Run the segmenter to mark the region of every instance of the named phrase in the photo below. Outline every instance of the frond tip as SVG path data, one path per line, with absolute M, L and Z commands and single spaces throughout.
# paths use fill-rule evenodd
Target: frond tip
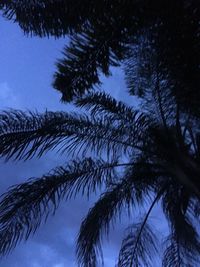
M 183 219 L 183 222 L 180 223 L 180 230 L 182 230 L 182 233 L 177 231 L 173 231 L 164 242 L 165 250 L 164 252 L 162 266 L 164 267 L 179 266 L 183 267 L 194 266 L 198 266 L 200 261 L 199 260 L 200 242 L 199 237 L 196 231 L 192 225 L 188 222 Z
M 128 267 L 150 266 L 148 267 L 153 266 L 153 260 L 155 256 L 158 252 L 158 241 L 156 235 L 151 226 L 147 223 L 143 224 L 144 219 L 140 222 L 132 225 L 126 230 L 127 233 L 122 243 L 122 246 L 120 251 L 119 256 L 117 267 L 125 267 L 130 266 Z M 141 230 L 142 227 L 142 232 Z

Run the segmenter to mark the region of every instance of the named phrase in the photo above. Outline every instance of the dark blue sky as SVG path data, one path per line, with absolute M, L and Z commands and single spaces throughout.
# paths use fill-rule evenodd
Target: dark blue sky
M 54 40 L 53 38 L 47 39 L 25 37 L 18 26 L 1 18 L 0 19 L 0 109 L 12 108 L 45 111 L 46 109 L 54 111 L 59 110 L 67 111 L 70 107 L 59 102 L 60 96 L 58 92 L 53 89 L 51 85 L 53 78 L 53 74 L 56 68 L 55 65 L 56 59 L 62 57 L 61 52 L 64 46 L 67 42 L 67 39 Z M 54 217 L 50 217 L 48 221 L 45 225 L 41 226 L 33 238 L 31 237 L 28 241 L 17 246 L 15 250 L 9 255 L 0 261 L 0 267 L 62 267 L 66 266 L 73 267 L 77 266 L 75 258 L 74 248 L 74 244 L 81 220 L 86 214 L 88 209 L 91 205 L 86 198 L 79 197 L 75 200 L 72 200 L 62 204 Z M 0 162 L 0 193 L 4 192 L 9 186 L 26 180 L 31 177 L 39 177 L 54 167 L 60 165 L 66 159 L 52 152 L 40 159 L 36 159 L 25 162 L 12 162 L 5 163 L 2 159 Z M 104 245 L 105 267 L 109 267 L 114 266 L 120 244 L 123 220 L 111 234 L 109 241 L 105 239 Z M 113 75 L 109 80 L 103 78 L 104 84 L 104 88 L 107 92 L 114 88 L 114 96 L 129 103 L 134 103 L 134 99 L 126 94 L 124 90 L 124 81 L 120 70 L 114 68 Z M 154 216 L 162 233 L 164 227 L 157 217 Z M 154 213 L 159 212 L 159 208 Z

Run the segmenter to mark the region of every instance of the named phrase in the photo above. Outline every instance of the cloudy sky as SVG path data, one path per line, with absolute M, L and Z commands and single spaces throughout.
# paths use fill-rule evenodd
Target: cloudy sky
M 57 40 L 25 37 L 18 26 L 1 18 L 0 19 L 0 109 L 3 110 L 10 108 L 45 111 L 46 109 L 54 111 L 59 110 L 67 111 L 70 107 L 59 102 L 60 96 L 51 86 L 53 74 L 55 70 L 55 65 L 56 59 L 60 58 L 62 49 L 68 40 L 61 39 Z M 79 197 L 66 203 L 62 203 L 59 209 L 54 217 L 49 218 L 46 224 L 41 226 L 37 233 L 26 242 L 19 245 L 16 248 L 10 255 L 0 260 L 0 267 L 61 267 L 68 266 L 73 267 L 77 266 L 75 258 L 74 248 L 74 244 L 81 220 L 86 215 L 87 211 L 91 205 L 86 198 Z M 31 177 L 38 177 L 64 162 L 65 158 L 51 152 L 40 159 L 31 160 L 26 162 L 8 162 L 0 161 L 0 193 L 4 192 L 11 185 L 19 183 Z M 119 248 L 122 231 L 121 230 L 124 223 L 122 220 L 111 234 L 111 238 L 105 241 L 104 245 L 105 267 L 109 267 L 114 266 Z M 120 70 L 115 69 L 113 77 L 108 80 L 104 79 L 104 88 L 109 92 L 110 88 L 114 88 L 114 96 L 121 99 L 132 103 L 134 100 L 124 93 L 124 82 Z M 163 224 L 157 221 L 161 232 L 164 228 Z M 160 219 L 155 216 L 156 221 Z

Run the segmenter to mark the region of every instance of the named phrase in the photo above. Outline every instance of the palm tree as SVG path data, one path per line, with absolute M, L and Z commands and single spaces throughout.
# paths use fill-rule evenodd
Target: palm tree
M 90 195 L 98 189 L 102 192 L 101 196 L 90 210 L 81 225 L 76 249 L 79 266 L 94 267 L 99 263 L 101 252 L 102 238 L 109 233 L 110 226 L 120 214 L 128 214 L 134 223 L 127 228 L 119 255 L 117 266 L 152 266 L 153 256 L 159 252 L 157 236 L 154 228 L 150 222 L 150 215 L 156 204 L 160 203 L 169 225 L 169 234 L 164 242 L 164 251 L 162 257 L 163 266 L 197 266 L 199 262 L 200 240 L 198 231 L 200 195 L 199 173 L 200 151 L 200 136 L 198 130 L 198 121 L 190 115 L 183 113 L 173 97 L 164 96 L 157 86 L 153 95 L 148 108 L 142 112 L 126 105 L 101 92 L 88 94 L 76 101 L 76 106 L 86 109 L 85 113 L 45 112 L 41 114 L 13 110 L 0 114 L 0 133 L 1 137 L 0 154 L 7 159 L 26 160 L 35 156 L 39 157 L 51 150 L 56 149 L 61 153 L 66 153 L 70 159 L 65 166 L 58 167 L 42 177 L 29 180 L 12 188 L 2 196 L 0 203 L 0 251 L 2 255 L 9 253 L 22 239 L 27 239 L 49 215 L 54 214 L 61 200 L 66 200 L 78 194 Z M 139 209 L 144 211 L 142 219 L 136 219 L 133 213 Z M 148 204 L 150 208 L 145 212 L 145 208 Z

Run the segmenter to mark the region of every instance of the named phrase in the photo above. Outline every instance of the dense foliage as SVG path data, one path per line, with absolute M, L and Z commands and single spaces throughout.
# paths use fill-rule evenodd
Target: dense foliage
M 70 44 L 65 47 L 63 58 L 59 62 L 54 81 L 54 87 L 62 93 L 62 100 L 66 101 L 70 101 L 95 87 L 100 83 L 99 76 L 102 73 L 109 75 L 110 66 L 122 64 L 128 59 L 133 64 L 135 61 L 135 54 L 131 52 L 135 45 L 142 45 L 142 36 L 146 37 L 150 50 L 154 50 L 157 64 L 156 66 L 162 74 L 170 83 L 170 87 L 173 94 L 181 104 L 185 111 L 191 110 L 199 118 L 199 104 L 200 98 L 199 87 L 200 67 L 199 69 L 200 55 L 199 49 L 200 35 L 199 27 L 200 9 L 199 0 L 101 0 L 97 1 L 89 0 L 75 0 L 71 1 L 67 0 L 50 0 L 31 1 L 23 0 L 19 1 L 9 0 L 2 0 L 0 6 L 4 16 L 17 22 L 26 34 L 35 34 L 41 36 L 53 36 L 57 37 L 68 35 L 71 39 Z M 137 85 L 132 82 L 131 87 L 132 91 L 138 92 L 132 89 Z M 140 61 L 144 60 L 142 48 Z M 147 58 L 146 65 L 151 64 L 151 60 Z
M 162 260 L 164 267 L 179 266 L 197 266 L 199 262 L 200 241 L 198 229 L 199 223 L 200 185 L 199 181 L 200 167 L 200 142 L 199 121 L 200 117 L 199 104 L 200 99 L 199 86 L 199 40 L 200 36 L 199 27 L 200 6 L 198 0 L 103 0 L 99 1 L 85 0 L 57 0 L 26 1 L 3 0 L 0 4 L 3 16 L 18 23 L 26 34 L 57 37 L 68 36 L 71 42 L 65 47 L 62 59 L 58 63 L 53 86 L 61 92 L 63 101 L 74 101 L 75 105 L 87 111 L 74 114 L 55 112 L 48 112 L 41 114 L 11 110 L 0 115 L 0 155 L 7 159 L 14 158 L 18 160 L 41 156 L 50 150 L 55 149 L 71 158 L 66 164 L 55 169 L 43 177 L 32 179 L 12 188 L 2 196 L 0 204 L 0 253 L 4 255 L 14 248 L 18 242 L 29 237 L 49 215 L 54 213 L 62 199 L 68 199 L 79 193 L 89 196 L 97 190 L 103 193 L 83 221 L 77 241 L 77 255 L 80 266 L 95 267 L 100 258 L 101 252 L 102 237 L 109 232 L 110 226 L 120 214 L 127 212 L 128 216 L 133 216 L 135 222 L 127 228 L 119 255 L 117 266 L 154 266 L 153 257 L 157 253 L 162 254 L 158 245 L 157 235 L 150 222 L 149 217 L 155 205 L 159 202 L 169 224 L 170 233 L 165 239 Z M 101 84 L 100 74 L 110 76 L 111 66 L 120 66 L 124 68 L 129 93 L 142 97 L 143 103 L 139 111 L 122 103 L 103 93 L 99 93 L 92 90 Z M 139 209 L 144 210 L 144 216 L 136 220 L 133 212 Z M 150 208 L 145 212 L 148 203 Z
M 200 248 L 199 234 L 197 230 L 199 223 L 200 187 L 199 181 L 200 141 L 198 122 L 193 116 L 181 112 L 173 97 L 166 99 L 162 94 L 159 86 L 154 94 L 149 93 L 147 97 L 151 104 L 145 112 L 135 110 L 103 93 L 89 94 L 77 100 L 76 105 L 85 109 L 85 113 L 75 114 L 47 112 L 43 114 L 27 113 L 12 110 L 1 114 L 0 133 L 1 137 L 0 152 L 2 157 L 20 159 L 28 159 L 34 156 L 41 156 L 50 150 L 54 149 L 71 157 L 65 166 L 61 166 L 53 170 L 49 174 L 33 179 L 13 187 L 2 196 L 0 204 L 0 254 L 6 254 L 20 241 L 29 237 L 49 215 L 54 213 L 62 199 L 68 199 L 80 193 L 89 197 L 95 190 L 103 192 L 99 199 L 91 209 L 82 223 L 77 242 L 77 255 L 80 266 L 97 266 L 101 253 L 102 237 L 109 232 L 110 226 L 120 214 L 126 214 L 134 218 L 134 222 L 127 230 L 122 245 L 117 266 L 153 266 L 154 255 L 163 253 L 158 247 L 159 241 L 149 217 L 155 205 L 159 202 L 169 223 L 170 233 L 164 243 L 163 266 L 197 266 Z M 144 217 L 138 219 L 133 215 L 139 209 L 144 211 Z M 149 205 L 149 210 L 144 209 Z

